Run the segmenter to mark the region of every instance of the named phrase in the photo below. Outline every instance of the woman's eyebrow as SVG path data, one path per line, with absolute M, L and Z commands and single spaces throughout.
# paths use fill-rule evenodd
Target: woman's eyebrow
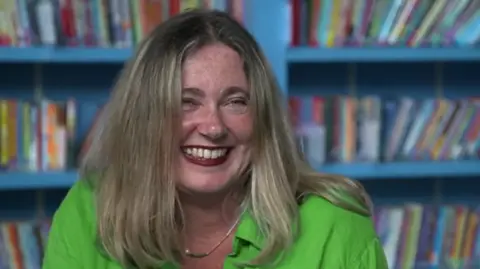
M 241 87 L 236 86 L 232 86 L 227 88 L 222 91 L 222 96 L 227 96 L 235 94 L 242 94 L 248 97 L 249 96 L 249 92 L 245 89 Z
M 192 95 L 196 97 L 202 98 L 205 97 L 205 93 L 201 89 L 192 87 L 188 87 L 190 88 L 184 88 L 183 87 L 182 94 L 187 94 Z

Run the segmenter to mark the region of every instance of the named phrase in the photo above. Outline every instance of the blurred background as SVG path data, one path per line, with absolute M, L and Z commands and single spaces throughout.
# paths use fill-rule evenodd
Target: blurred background
M 76 166 L 79 154 L 88 147 L 88 134 L 124 62 L 132 56 L 135 45 L 155 26 L 171 16 L 190 8 L 203 7 L 228 11 L 256 37 L 271 63 L 295 119 L 298 139 L 308 159 L 319 171 L 344 175 L 361 181 L 375 200 L 375 223 L 391 268 L 480 268 L 479 204 L 480 190 L 480 38 L 480 1 L 476 0 L 0 0 L 0 220 L 0 269 L 39 268 L 52 215 L 68 189 L 77 179 Z

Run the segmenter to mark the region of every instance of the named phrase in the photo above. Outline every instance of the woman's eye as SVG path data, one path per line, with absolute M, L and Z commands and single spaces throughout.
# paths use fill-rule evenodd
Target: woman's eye
M 185 98 L 183 99 L 182 100 L 182 110 L 187 111 L 191 110 L 197 107 L 199 103 L 192 99 Z
M 236 105 L 242 105 L 246 106 L 247 104 L 246 100 L 240 99 L 234 99 L 236 100 L 232 100 L 231 102 Z
M 234 99 L 228 100 L 226 106 L 227 108 L 236 113 L 245 113 L 248 107 L 248 102 L 246 99 L 240 98 L 236 98 Z

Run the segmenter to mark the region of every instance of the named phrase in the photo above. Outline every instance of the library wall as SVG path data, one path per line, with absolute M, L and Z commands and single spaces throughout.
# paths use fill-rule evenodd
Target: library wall
M 478 207 L 480 202 L 480 153 L 454 155 L 444 159 L 416 158 L 415 150 L 400 158 L 395 154 L 386 159 L 384 155 L 387 138 L 393 135 L 390 125 L 384 122 L 392 100 L 409 98 L 421 107 L 425 101 L 440 98 L 448 101 L 478 98 L 480 83 L 480 35 L 478 18 L 479 2 L 475 0 L 430 1 L 311 0 L 238 0 L 242 12 L 235 12 L 261 46 L 286 98 L 300 100 L 303 124 L 312 118 L 312 99 L 317 97 L 327 101 L 336 96 L 356 105 L 367 99 L 375 104 L 380 116 L 378 137 L 368 140 L 379 148 L 369 152 L 366 157 L 357 151 L 362 142 L 362 136 L 347 134 L 339 144 L 342 152 L 328 150 L 329 143 L 315 136 L 306 138 L 301 126 L 297 126 L 298 135 L 306 153 L 315 149 L 315 157 L 307 156 L 317 171 L 338 174 L 360 180 L 375 202 L 373 219 L 380 238 L 393 268 L 440 268 L 451 263 L 458 269 L 465 265 L 480 269 L 480 232 Z M 114 36 L 107 40 L 103 35 L 96 45 L 78 46 L 76 38 L 56 40 L 20 39 L 14 44 L 4 38 L 4 29 L 0 27 L 0 102 L 7 99 L 27 102 L 47 100 L 51 103 L 75 100 L 75 127 L 73 131 L 73 147 L 68 149 L 69 156 L 78 156 L 81 146 L 101 104 L 105 102 L 124 62 L 133 55 L 132 47 L 141 39 L 142 33 Z M 76 158 L 71 158 L 58 169 L 8 167 L 0 175 L 0 225 L 14 221 L 22 221 L 47 219 L 39 225 L 43 237 L 48 233 L 48 221 L 72 184 L 77 180 Z M 425 248 L 420 248 L 419 242 L 432 233 L 423 224 L 429 222 L 439 223 L 449 219 L 449 229 L 435 229 L 437 249 L 427 249 L 441 257 L 441 262 L 425 259 Z M 403 31 L 393 20 L 386 24 L 387 14 L 402 14 L 403 19 L 416 17 Z M 358 116 L 364 112 L 354 109 L 349 112 L 349 124 L 358 128 L 362 123 Z M 230 0 L 202 1 L 215 4 L 217 8 L 232 8 Z M 416 261 L 410 256 L 405 262 L 395 247 L 417 255 Z M 438 34 L 428 35 L 429 22 L 438 23 Z M 171 0 L 162 3 L 177 3 L 174 9 L 165 9 L 174 14 L 180 11 L 179 1 Z M 456 244 L 453 248 L 445 237 L 454 234 Z M 127 24 L 139 25 L 140 20 L 124 18 Z M 109 16 L 100 15 L 95 18 L 111 24 Z M 351 22 L 356 19 L 356 25 L 343 24 L 339 17 Z M 332 118 L 334 114 L 323 110 L 324 119 Z M 344 124 L 338 121 L 326 129 L 332 129 Z M 447 23 L 439 19 L 447 15 L 453 16 Z M 480 117 L 478 113 L 469 124 L 475 125 Z M 154 16 L 157 24 L 165 19 L 161 16 Z M 420 116 L 413 114 L 412 121 L 417 122 Z M 0 149 L 0 161 L 3 166 L 4 158 Z M 479 148 L 477 134 L 474 150 Z M 14 6 L 0 6 L 0 11 Z M 436 19 L 422 20 L 427 15 Z M 406 245 L 404 238 L 409 238 L 410 245 Z M 422 242 L 434 243 L 431 239 Z

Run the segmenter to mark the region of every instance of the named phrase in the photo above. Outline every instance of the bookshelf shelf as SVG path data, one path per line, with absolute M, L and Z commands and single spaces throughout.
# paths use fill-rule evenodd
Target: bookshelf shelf
M 54 47 L 38 47 L 32 48 L 4 47 L 0 47 L 0 63 L 71 63 L 122 63 L 132 55 L 132 49 L 100 48 L 76 48 Z
M 287 61 L 290 63 L 307 63 L 350 62 L 421 62 L 444 61 L 480 61 L 480 48 L 383 48 L 379 47 L 359 48 L 330 48 L 326 49 L 316 48 L 299 47 L 287 49 Z
M 322 172 L 342 175 L 360 180 L 387 179 L 416 179 L 420 178 L 449 177 L 465 177 L 480 176 L 480 160 L 470 160 L 468 161 L 456 161 L 434 162 L 407 162 L 385 163 L 375 163 L 369 164 L 365 163 L 345 164 L 330 164 L 318 167 L 317 170 Z
M 373 180 L 380 179 L 384 180 L 395 179 L 407 179 L 440 177 L 444 178 L 449 177 L 467 177 L 480 176 L 480 160 L 469 160 L 467 161 L 427 162 L 412 162 L 380 163 L 328 164 L 317 167 L 317 170 L 322 172 L 342 175 L 360 180 Z M 78 179 L 77 172 L 73 170 L 65 172 L 44 172 L 40 173 L 18 172 L 0 173 L 0 191 L 11 190 L 34 189 L 48 189 L 69 188 Z
M 293 63 L 349 62 L 418 62 L 441 61 L 480 61 L 480 48 L 379 48 L 375 47 L 367 48 L 330 48 L 326 49 L 298 47 L 300 48 L 290 48 L 287 52 L 287 62 Z M 132 49 L 100 48 L 77 48 L 49 47 L 26 48 L 10 47 L 0 47 L 0 62 L 7 63 L 32 63 L 36 62 L 65 63 L 122 63 L 132 55 Z
M 29 189 L 56 189 L 67 188 L 71 187 L 78 177 L 76 171 L 70 171 L 66 172 L 44 172 L 40 173 L 16 172 L 0 173 L 0 191 L 24 190 Z

